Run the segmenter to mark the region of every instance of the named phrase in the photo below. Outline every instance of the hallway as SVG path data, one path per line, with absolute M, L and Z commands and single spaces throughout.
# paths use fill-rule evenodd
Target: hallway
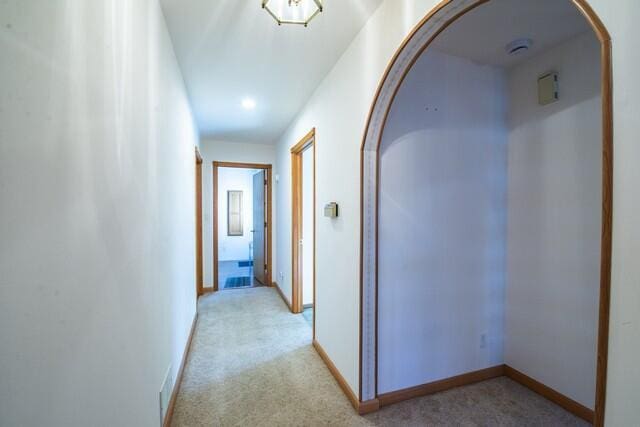
M 339 426 L 406 425 L 500 425 L 504 426 L 545 425 L 586 425 L 582 421 L 529 390 L 505 378 L 501 378 L 399 403 L 363 417 L 358 416 L 311 344 L 311 328 L 302 315 L 292 315 L 273 288 L 260 287 L 214 293 L 200 298 L 198 322 L 173 417 L 173 427 L 220 426 L 285 426 L 289 425 L 306 426 L 329 425 Z
M 177 427 L 195 426 L 264 425 L 314 425 L 330 423 L 334 425 L 356 425 L 359 420 L 349 402 L 311 345 L 312 329 L 302 315 L 292 315 L 273 288 L 259 287 L 246 289 L 230 290 L 207 295 L 199 299 L 199 318 L 175 409 L 172 426 Z

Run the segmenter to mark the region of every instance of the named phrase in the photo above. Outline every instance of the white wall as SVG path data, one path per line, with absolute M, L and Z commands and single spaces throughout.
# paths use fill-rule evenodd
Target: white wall
M 175 378 L 196 309 L 195 300 L 194 147 L 198 140 L 181 76 L 157 1 L 111 2 L 9 0 L 0 4 L 0 319 L 0 426 L 159 426 L 159 391 L 169 364 Z
M 590 408 L 594 408 L 600 267 L 601 196 L 601 111 L 599 59 L 599 44 L 593 33 L 589 32 L 562 44 L 517 66 L 509 71 L 509 90 L 508 225 L 505 359 L 506 363 Z M 560 101 L 541 107 L 537 100 L 537 77 L 549 70 L 559 71 Z
M 316 328 L 317 338 L 354 391 L 358 390 L 359 308 L 360 148 L 368 111 L 385 68 L 402 41 L 419 22 L 440 0 L 384 0 L 318 88 L 278 143 L 278 165 L 281 171 L 290 170 L 289 148 L 313 127 L 317 127 L 317 193 L 318 205 L 336 199 L 341 205 L 341 217 L 334 222 L 319 218 L 317 228 L 317 294 L 319 309 L 316 314 Z M 636 362 L 640 357 L 640 264 L 635 261 L 640 248 L 640 224 L 637 219 L 640 208 L 640 192 L 636 191 L 640 180 L 640 170 L 636 163 L 640 155 L 638 109 L 640 90 L 637 73 L 640 68 L 640 54 L 635 45 L 640 33 L 635 23 L 640 19 L 640 6 L 633 0 L 590 0 L 590 4 L 601 18 L 611 34 L 613 42 L 614 118 L 614 179 L 612 304 L 607 411 L 607 422 L 613 426 L 634 424 L 640 414 L 640 404 L 636 388 L 640 381 L 640 367 Z M 278 228 L 277 243 L 279 268 L 286 273 L 284 290 L 290 292 L 290 250 L 291 207 L 289 191 L 281 193 L 278 199 Z M 284 189 L 290 189 L 290 182 L 283 173 L 279 185 Z
M 251 231 L 253 228 L 253 175 L 259 171 L 251 169 L 219 168 L 218 173 L 219 180 L 218 195 L 219 217 L 218 215 L 219 245 L 219 261 L 250 260 L 250 245 L 253 240 Z M 228 236 L 228 198 L 227 191 L 243 191 L 242 203 L 243 215 L 243 236 Z
M 407 76 L 390 111 L 381 145 L 380 172 L 378 284 L 378 393 L 386 393 L 501 364 L 503 359 L 506 217 L 506 163 L 507 143 L 505 101 L 505 76 L 501 69 L 478 64 L 432 50 L 421 56 Z M 437 80 L 426 76 L 441 76 Z
M 275 218 L 277 197 L 283 188 L 290 193 L 290 188 L 281 186 L 275 178 L 278 173 L 276 166 L 276 150 L 274 145 L 260 144 L 250 144 L 235 142 L 227 142 L 203 139 L 200 146 L 201 154 L 203 158 L 203 230 L 204 284 L 205 288 L 213 287 L 213 254 L 212 250 L 213 244 L 213 229 L 212 224 L 213 206 L 212 161 L 269 164 L 273 165 L 272 198 L 273 213 Z M 277 254 L 276 246 L 274 241 L 272 248 L 273 265 L 276 266 Z M 277 229 L 277 221 L 273 220 L 273 239 L 275 240 Z M 276 281 L 276 274 L 272 276 Z
M 303 242 L 302 255 L 303 259 L 302 264 L 302 272 L 303 276 L 302 283 L 302 297 L 304 305 L 313 304 L 313 292 L 314 270 L 313 266 L 314 260 L 314 170 L 314 152 L 313 148 L 308 148 L 302 154 L 302 230 Z

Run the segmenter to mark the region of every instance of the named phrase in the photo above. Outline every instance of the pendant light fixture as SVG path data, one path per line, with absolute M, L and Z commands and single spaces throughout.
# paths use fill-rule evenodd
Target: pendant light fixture
M 302 25 L 307 27 L 310 21 L 323 11 L 323 7 L 322 0 L 262 0 L 262 8 L 266 10 L 274 19 L 279 25 L 286 24 Z

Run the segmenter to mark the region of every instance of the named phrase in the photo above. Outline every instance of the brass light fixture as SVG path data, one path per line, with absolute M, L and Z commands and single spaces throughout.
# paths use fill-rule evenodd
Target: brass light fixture
M 323 11 L 323 7 L 322 0 L 262 0 L 262 8 L 266 10 L 276 21 L 278 25 L 287 24 L 302 25 L 307 27 L 310 21 Z

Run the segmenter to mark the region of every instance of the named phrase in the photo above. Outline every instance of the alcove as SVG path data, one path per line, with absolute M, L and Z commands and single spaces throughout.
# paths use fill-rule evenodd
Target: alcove
M 504 374 L 555 393 L 553 400 L 582 417 L 597 422 L 604 406 L 602 383 L 606 369 L 606 333 L 610 248 L 610 97 L 608 36 L 585 2 L 565 0 L 448 1 L 436 8 L 403 44 L 388 69 L 373 106 L 363 145 L 363 276 L 361 400 L 378 399 L 381 405 L 428 392 L 433 384 L 461 376 L 472 381 Z M 540 76 L 557 76 L 557 101 L 539 99 Z

